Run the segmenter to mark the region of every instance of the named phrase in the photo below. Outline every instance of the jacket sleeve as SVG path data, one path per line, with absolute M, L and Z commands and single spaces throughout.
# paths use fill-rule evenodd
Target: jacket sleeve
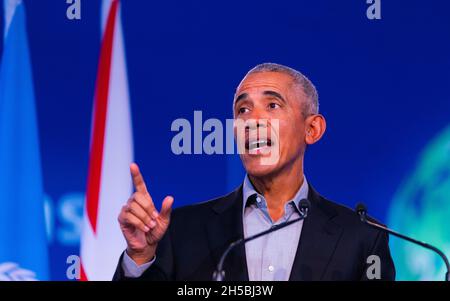
M 395 281 L 395 274 L 396 276 L 395 266 L 393 261 L 391 255 L 388 242 L 389 242 L 389 237 L 387 233 L 381 231 L 377 231 L 378 233 L 373 243 L 373 246 L 368 254 L 366 254 L 365 262 L 365 266 L 363 275 L 361 276 L 361 280 L 376 280 L 391 281 Z

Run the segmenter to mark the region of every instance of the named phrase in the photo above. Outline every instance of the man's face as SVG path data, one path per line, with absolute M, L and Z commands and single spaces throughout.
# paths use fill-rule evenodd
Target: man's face
M 277 72 L 260 72 L 251 74 L 244 78 L 237 89 L 234 104 L 234 112 L 235 124 L 240 119 L 246 122 L 254 120 L 245 127 L 245 131 L 241 130 L 235 126 L 235 133 L 237 141 L 245 141 L 245 152 L 241 152 L 241 159 L 248 174 L 257 177 L 261 177 L 275 174 L 293 166 L 301 160 L 305 149 L 305 121 L 302 110 L 306 98 L 301 88 L 297 86 L 289 75 Z M 274 157 L 274 153 L 277 160 L 270 160 L 268 165 L 268 157 Z

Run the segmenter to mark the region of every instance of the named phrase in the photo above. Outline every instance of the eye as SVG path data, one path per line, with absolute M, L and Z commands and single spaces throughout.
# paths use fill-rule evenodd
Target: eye
M 249 111 L 248 108 L 244 107 L 242 107 L 238 109 L 238 114 L 240 114 L 245 113 Z
M 279 104 L 275 103 L 270 103 L 269 106 L 269 108 L 274 109 L 278 108 L 281 106 Z

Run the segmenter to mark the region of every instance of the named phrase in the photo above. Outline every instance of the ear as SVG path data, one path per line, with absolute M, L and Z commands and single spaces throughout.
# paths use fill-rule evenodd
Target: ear
M 308 116 L 305 121 L 305 143 L 309 145 L 315 143 L 320 140 L 324 133 L 325 133 L 326 127 L 326 121 L 323 115 L 319 114 L 313 114 L 315 115 Z

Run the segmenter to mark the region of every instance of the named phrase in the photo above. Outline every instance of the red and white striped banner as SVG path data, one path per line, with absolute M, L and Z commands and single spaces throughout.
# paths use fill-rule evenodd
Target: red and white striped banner
M 118 224 L 117 220 L 121 207 L 132 193 L 132 185 L 129 172 L 129 165 L 133 160 L 133 151 L 132 130 L 126 64 L 123 37 L 120 14 L 120 4 L 118 0 L 103 0 L 103 35 L 97 77 L 92 124 L 89 169 L 81 244 L 81 280 L 111 280 L 113 276 L 120 254 L 125 249 L 126 245 Z

